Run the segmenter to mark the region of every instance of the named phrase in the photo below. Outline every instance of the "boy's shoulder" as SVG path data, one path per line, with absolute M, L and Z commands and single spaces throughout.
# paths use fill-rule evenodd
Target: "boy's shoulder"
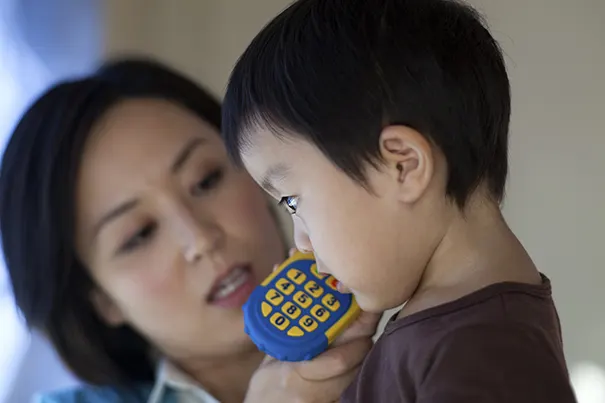
M 149 384 L 141 384 L 132 386 L 90 386 L 88 385 L 75 387 L 38 395 L 33 399 L 34 403 L 111 403 L 115 402 L 124 403 L 146 403 L 150 395 L 153 385 Z
M 456 300 L 397 320 L 393 318 L 387 325 L 384 332 L 366 359 L 356 380 L 343 395 L 342 402 L 387 401 L 396 395 L 402 403 L 412 402 L 419 403 L 429 402 L 452 403 L 475 401 L 506 402 L 575 402 L 565 363 L 557 314 L 552 300 L 549 281 L 544 276 L 542 285 L 505 283 L 495 284 Z

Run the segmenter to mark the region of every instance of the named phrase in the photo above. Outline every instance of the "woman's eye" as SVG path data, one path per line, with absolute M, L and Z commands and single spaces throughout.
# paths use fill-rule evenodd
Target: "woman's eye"
M 156 225 L 152 224 L 148 224 L 143 227 L 138 231 L 123 244 L 120 248 L 121 253 L 129 252 L 146 243 L 151 237 L 156 229 Z
M 218 169 L 213 171 L 202 179 L 202 180 L 195 185 L 194 190 L 194 194 L 199 194 L 207 192 L 215 188 L 220 182 L 223 177 L 224 173 L 222 169 Z
M 280 200 L 278 204 L 280 205 L 284 205 L 291 214 L 295 214 L 297 210 L 298 198 L 297 196 L 285 196 L 280 199 Z

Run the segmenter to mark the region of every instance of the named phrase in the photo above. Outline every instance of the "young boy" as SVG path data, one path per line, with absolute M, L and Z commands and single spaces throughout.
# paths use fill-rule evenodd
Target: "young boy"
M 561 333 L 548 279 L 541 275 L 503 218 L 499 207 L 505 192 L 510 104 L 509 83 L 501 51 L 473 8 L 454 0 L 299 0 L 268 24 L 246 50 L 233 71 L 224 102 L 223 129 L 227 148 L 236 161 L 241 162 L 261 186 L 293 213 L 297 248 L 315 253 L 320 271 L 335 275 L 342 289 L 351 291 L 364 311 L 378 312 L 406 304 L 387 327 L 366 360 L 357 379 L 342 396 L 344 402 L 373 402 L 460 403 L 464 402 L 553 403 L 574 401 L 562 348 Z

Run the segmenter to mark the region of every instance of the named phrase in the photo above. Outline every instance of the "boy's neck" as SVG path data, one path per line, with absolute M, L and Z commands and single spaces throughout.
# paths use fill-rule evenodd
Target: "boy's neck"
M 398 317 L 406 316 L 410 314 L 452 301 L 494 283 L 505 282 L 514 282 L 540 284 L 541 278 L 539 273 L 528 254 L 506 223 L 497 204 L 483 198 L 478 200 L 470 200 L 464 211 L 456 210 L 448 227 L 426 267 L 418 287 Z

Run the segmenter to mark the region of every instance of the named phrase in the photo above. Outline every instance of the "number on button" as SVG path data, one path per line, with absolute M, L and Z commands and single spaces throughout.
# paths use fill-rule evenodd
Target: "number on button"
M 278 306 L 283 301 L 283 297 L 280 293 L 273 289 L 269 289 L 266 294 L 266 299 L 271 303 L 276 306 Z
M 311 305 L 312 301 L 310 297 L 302 291 L 298 291 L 294 296 L 294 301 L 299 304 L 302 308 L 307 308 Z
M 323 290 L 318 284 L 313 281 L 309 281 L 304 287 L 306 291 L 310 293 L 313 297 L 317 298 L 321 296 L 323 294 Z
M 339 302 L 334 295 L 330 294 L 326 294 L 322 300 L 323 304 L 328 307 L 331 311 L 337 311 L 340 306 Z
M 306 279 L 306 275 L 300 271 L 296 269 L 290 269 L 288 272 L 287 276 L 293 281 L 297 284 L 302 284 Z
M 299 323 L 306 331 L 311 332 L 315 330 L 318 326 L 317 322 L 315 321 L 310 317 L 306 315 L 299 321 Z
M 282 308 L 282 311 L 287 314 L 290 318 L 295 319 L 299 316 L 301 312 L 299 308 L 290 302 L 286 302 Z
M 276 283 L 276 287 L 286 295 L 290 295 L 294 290 L 294 285 L 287 280 L 283 278 L 280 278 Z
M 324 322 L 328 319 L 330 315 L 327 310 L 319 305 L 315 305 L 311 310 L 311 314 L 317 319 L 322 322 Z
M 283 331 L 284 330 L 288 327 L 289 323 L 290 323 L 288 319 L 284 317 L 281 313 L 276 313 L 270 318 L 270 322 L 279 329 Z

